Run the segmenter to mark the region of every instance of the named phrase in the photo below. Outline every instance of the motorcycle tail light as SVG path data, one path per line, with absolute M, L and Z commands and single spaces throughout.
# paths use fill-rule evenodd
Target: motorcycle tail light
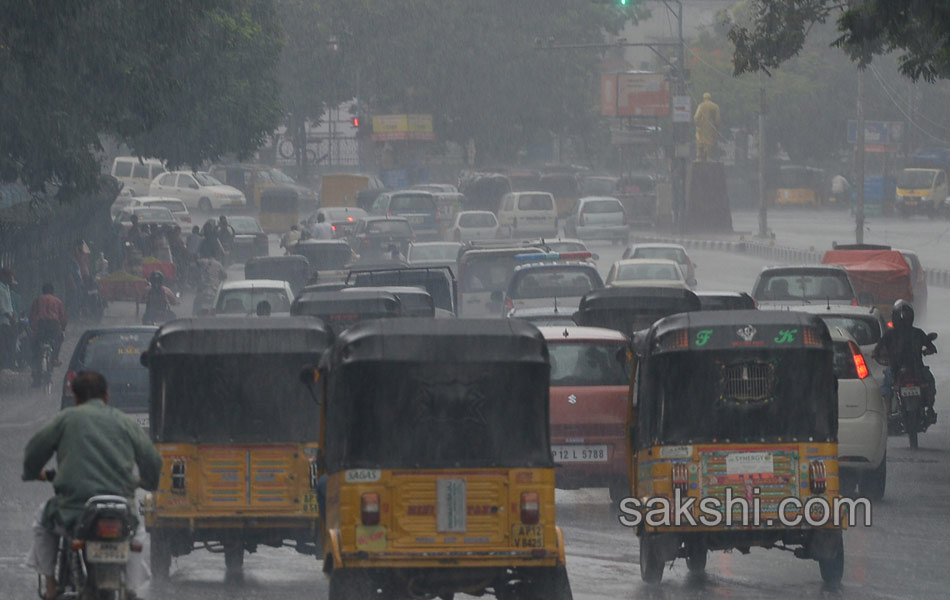
M 130 544 L 130 550 L 133 552 L 142 552 L 143 548 L 143 544 L 140 542 L 136 541 L 132 541 Z
M 84 540 L 74 539 L 71 542 L 70 546 L 73 551 L 78 551 L 84 549 Z
M 849 342 L 849 346 L 851 350 L 858 378 L 863 380 L 870 374 L 864 358 L 855 342 Z
M 120 537 L 122 533 L 122 522 L 118 519 L 105 518 L 103 519 L 99 519 L 96 524 L 96 534 L 99 539 L 112 539 Z
M 521 496 L 520 511 L 520 515 L 522 523 L 527 524 L 537 524 L 539 521 L 539 515 L 540 509 L 539 496 L 537 492 L 522 492 Z
M 688 468 L 686 464 L 680 463 L 672 464 L 672 472 L 671 477 L 674 491 L 678 489 L 684 496 L 686 494 L 688 487 Z
M 368 526 L 378 525 L 380 520 L 380 499 L 378 493 L 363 493 L 361 499 L 361 518 L 363 525 L 370 525 Z
M 809 468 L 809 488 L 812 493 L 817 494 L 821 494 L 825 492 L 827 488 L 827 475 L 825 463 L 821 460 L 810 461 Z

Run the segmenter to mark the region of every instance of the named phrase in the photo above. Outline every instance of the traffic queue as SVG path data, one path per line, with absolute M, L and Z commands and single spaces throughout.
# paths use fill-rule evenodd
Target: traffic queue
M 373 597 L 379 589 L 392 596 L 449 597 L 457 593 L 543 600 L 571 598 L 564 534 L 556 521 L 555 488 L 606 487 L 623 524 L 639 536 L 642 580 L 657 584 L 668 562 L 683 557 L 690 571 L 704 571 L 709 551 L 777 547 L 818 563 L 822 580 L 837 584 L 845 571 L 843 531 L 863 506 L 852 499 L 856 491 L 876 501 L 885 493 L 887 429 L 908 432 L 912 445 L 931 422 L 933 383 L 907 362 L 889 377 L 896 401 L 885 404 L 864 355 L 909 322 L 887 323 L 876 306 L 861 306 L 849 270 L 837 265 L 765 268 L 749 293 L 695 291 L 694 265 L 683 247 L 641 244 L 630 247 L 602 280 L 591 253 L 579 240 L 475 240 L 459 243 L 455 260 L 361 262 L 392 239 L 384 226 L 382 236 L 361 238 L 364 257 L 330 248 L 332 244 L 298 241 L 288 257 L 247 263 L 246 273 L 287 282 L 287 313 L 252 312 L 172 320 L 135 338 L 140 362 L 148 371 L 148 431 L 163 460 L 158 489 L 143 502 L 153 577 L 167 580 L 174 558 L 201 548 L 224 554 L 227 572 L 240 572 L 245 554 L 265 544 L 315 556 L 328 577 L 331 600 Z M 306 283 L 298 265 L 307 252 L 307 264 L 326 266 Z M 359 219 L 353 231 L 368 231 L 388 219 Z M 850 381 L 861 384 L 862 411 L 853 408 Z M 131 355 L 132 337 L 112 350 Z

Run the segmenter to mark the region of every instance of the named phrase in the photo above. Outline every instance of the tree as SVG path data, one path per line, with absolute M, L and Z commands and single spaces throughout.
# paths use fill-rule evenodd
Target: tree
M 21 181 L 35 193 L 54 183 L 62 200 L 98 188 L 100 135 L 110 136 L 129 145 L 135 154 L 167 159 L 170 167 L 186 164 L 195 166 L 229 152 L 246 153 L 258 146 L 264 134 L 275 127 L 280 115 L 274 75 L 280 48 L 279 30 L 272 0 L 156 0 L 137 2 L 115 2 L 104 0 L 11 0 L 0 13 L 0 89 L 6 105 L 0 115 L 0 182 Z
M 899 50 L 900 72 L 916 81 L 921 78 L 931 82 L 938 78 L 950 78 L 950 38 L 945 34 L 950 28 L 950 3 L 921 0 L 853 0 L 843 7 L 839 0 L 753 0 L 751 7 L 754 18 L 751 24 L 735 23 L 728 34 L 735 46 L 735 74 L 774 69 L 801 51 L 807 34 L 812 27 L 834 18 L 840 35 L 835 40 L 833 44 L 843 49 L 852 60 L 863 66 L 869 65 L 874 57 Z

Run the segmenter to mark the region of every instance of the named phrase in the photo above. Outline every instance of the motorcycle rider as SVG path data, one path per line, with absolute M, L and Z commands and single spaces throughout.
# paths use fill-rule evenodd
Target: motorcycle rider
M 41 505 L 35 516 L 33 525 L 34 541 L 26 562 L 46 579 L 45 598 L 51 600 L 56 597 L 57 585 L 54 576 L 59 536 L 74 526 L 88 499 L 97 495 L 121 495 L 131 502 L 136 488 L 156 490 L 163 460 L 140 425 L 120 411 L 108 406 L 109 394 L 105 377 L 96 371 L 82 371 L 71 383 L 76 406 L 64 409 L 30 439 L 25 449 L 22 479 L 47 481 L 46 464 L 55 453 L 58 469 L 52 481 L 56 495 Z M 126 578 L 131 591 L 144 583 L 147 576 L 141 553 L 133 552 L 126 566 Z M 139 542 L 144 536 L 144 525 L 140 522 L 134 538 Z M 139 480 L 133 476 L 133 467 L 138 467 Z
M 41 348 L 44 343 L 49 343 L 52 349 L 52 366 L 60 366 L 59 354 L 67 324 L 67 317 L 64 305 L 54 294 L 54 287 L 50 282 L 42 283 L 42 295 L 33 300 L 29 315 L 30 331 L 32 340 L 33 385 L 37 387 L 40 383 L 40 368 Z
M 887 360 L 882 387 L 882 394 L 893 411 L 893 385 L 902 368 L 906 367 L 922 375 L 924 383 L 929 391 L 924 395 L 925 417 L 929 423 L 936 423 L 936 414 L 933 407 L 936 387 L 933 375 L 929 368 L 923 364 L 922 356 L 936 353 L 937 349 L 923 330 L 913 326 L 914 312 L 912 305 L 904 300 L 897 300 L 893 307 L 891 320 L 893 327 L 885 332 L 872 353 L 872 357 L 877 361 Z
M 168 287 L 164 286 L 164 275 L 157 270 L 152 272 L 149 278 L 149 287 L 146 293 L 146 307 L 143 316 L 143 324 L 152 324 L 161 323 L 175 318 L 175 314 L 170 307 L 178 304 L 177 297 Z
M 196 293 L 193 305 L 193 316 L 203 316 L 208 314 L 210 310 L 214 308 L 214 303 L 219 287 L 227 278 L 227 272 L 225 268 L 215 257 L 209 248 L 202 247 L 202 256 L 197 262 L 197 276 Z

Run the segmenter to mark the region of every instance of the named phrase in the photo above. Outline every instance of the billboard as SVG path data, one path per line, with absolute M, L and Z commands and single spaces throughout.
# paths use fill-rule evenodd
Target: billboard
M 607 116 L 630 117 L 640 116 L 649 117 L 663 117 L 670 115 L 670 96 L 669 83 L 663 73 L 631 71 L 620 73 L 602 75 L 602 115 Z
M 411 140 L 426 141 L 435 141 L 432 114 L 415 115 L 409 114 L 400 114 L 398 115 L 382 115 L 374 116 L 372 120 L 372 141 L 407 141 Z

